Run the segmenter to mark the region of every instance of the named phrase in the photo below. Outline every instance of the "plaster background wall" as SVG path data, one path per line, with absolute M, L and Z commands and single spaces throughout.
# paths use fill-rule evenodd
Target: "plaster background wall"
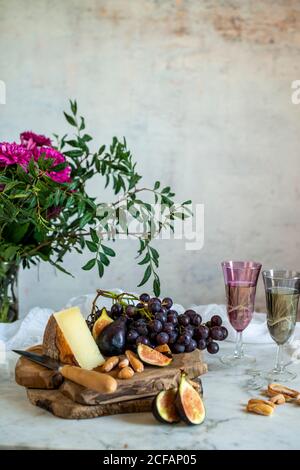
M 82 115 L 86 116 L 89 132 L 101 143 L 109 143 L 113 135 L 125 136 L 148 185 L 158 178 L 175 188 L 179 200 L 192 199 L 205 205 L 205 246 L 200 252 L 185 252 L 183 241 L 163 241 L 155 243 L 161 254 L 161 274 L 164 292 L 185 304 L 223 301 L 223 282 L 219 264 L 223 258 L 239 259 L 253 258 L 262 262 L 264 266 L 300 268 L 300 198 L 299 175 L 300 106 L 291 103 L 291 82 L 300 78 L 300 2 L 295 0 L 237 1 L 197 0 L 84 0 L 0 0 L 0 77 L 7 85 L 7 104 L 0 106 L 0 140 L 17 139 L 20 130 L 31 129 L 48 134 L 67 130 L 61 113 L 70 97 L 77 97 Z M 42 264 L 38 283 L 36 270 L 20 273 L 20 295 L 23 314 L 33 305 L 60 307 L 72 296 L 92 291 L 99 286 L 122 286 L 133 290 L 143 272 L 134 262 L 135 242 L 123 241 L 116 246 L 120 255 L 100 284 L 97 274 L 79 270 L 85 259 L 74 255 L 66 258 L 66 267 L 76 275 L 75 279 L 69 278 Z M 91 190 L 101 198 L 104 190 L 95 177 Z M 264 305 L 261 283 L 258 294 L 258 304 Z

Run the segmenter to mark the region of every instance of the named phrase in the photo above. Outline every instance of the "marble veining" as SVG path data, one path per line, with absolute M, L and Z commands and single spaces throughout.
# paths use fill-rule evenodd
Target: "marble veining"
M 203 425 L 191 427 L 181 424 L 174 426 L 163 425 L 156 422 L 150 413 L 128 414 L 84 420 L 65 420 L 55 417 L 46 411 L 31 405 L 26 398 L 25 390 L 14 383 L 13 368 L 15 361 L 13 353 L 9 353 L 11 375 L 6 377 L 2 368 L 0 387 L 0 404 L 1 408 L 0 421 L 0 448 L 37 449 L 157 449 L 200 449 L 300 449 L 299 421 L 300 415 L 300 407 L 290 404 L 277 407 L 272 417 L 267 417 L 249 414 L 244 411 L 244 407 L 250 397 L 257 397 L 259 392 L 248 390 L 245 384 L 248 377 L 244 372 L 224 368 L 217 357 L 205 355 L 210 370 L 203 378 L 204 394 L 207 417 Z M 275 347 L 271 345 L 247 345 L 247 351 L 255 353 L 258 360 L 257 368 L 269 369 L 274 359 Z M 300 388 L 300 366 L 295 364 L 289 367 L 299 372 L 299 378 L 292 384 L 293 388 Z M 233 348 L 233 344 L 228 343 L 220 345 L 223 352 Z

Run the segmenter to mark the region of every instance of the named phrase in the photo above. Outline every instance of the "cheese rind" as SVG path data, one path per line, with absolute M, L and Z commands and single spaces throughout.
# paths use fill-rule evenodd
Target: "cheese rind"
M 90 370 L 104 363 L 104 359 L 100 352 L 96 343 L 78 307 L 73 307 L 68 309 L 58 312 L 53 315 L 61 332 L 63 335 L 79 366 L 85 369 Z

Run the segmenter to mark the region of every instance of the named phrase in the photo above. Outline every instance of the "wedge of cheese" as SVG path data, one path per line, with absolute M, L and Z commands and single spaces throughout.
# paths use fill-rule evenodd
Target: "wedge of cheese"
M 104 363 L 104 359 L 100 352 L 96 343 L 78 307 L 73 307 L 53 314 L 50 318 L 46 327 L 43 340 L 43 353 L 63 363 L 77 365 L 85 369 L 90 370 Z

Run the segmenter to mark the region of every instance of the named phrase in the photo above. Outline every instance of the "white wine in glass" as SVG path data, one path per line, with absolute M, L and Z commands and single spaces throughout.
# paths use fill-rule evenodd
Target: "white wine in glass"
M 290 371 L 285 366 L 282 359 L 282 347 L 290 338 L 294 331 L 296 323 L 300 290 L 300 273 L 293 271 L 280 271 L 270 270 L 263 272 L 263 276 L 266 296 L 267 316 L 267 325 L 271 336 L 278 346 L 277 350 L 275 366 L 268 374 L 267 377 L 270 381 L 280 381 L 293 380 L 297 375 Z

